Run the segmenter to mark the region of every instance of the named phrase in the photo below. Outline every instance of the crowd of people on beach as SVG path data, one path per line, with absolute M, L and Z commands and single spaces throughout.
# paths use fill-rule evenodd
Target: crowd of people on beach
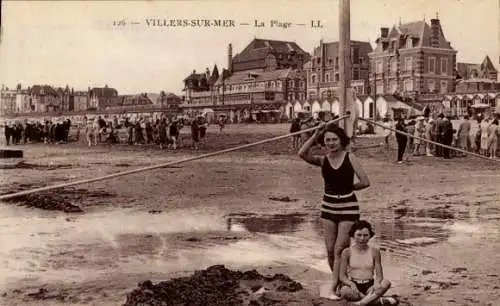
M 479 128 L 475 131 L 472 130 L 471 120 L 468 115 L 463 116 L 460 121 L 457 130 L 453 127 L 451 116 L 440 113 L 436 118 L 420 116 L 412 120 L 407 120 L 400 118 L 396 120 L 395 129 L 415 137 L 409 137 L 399 133 L 395 133 L 398 150 L 397 162 L 402 163 L 411 156 L 418 156 L 423 155 L 431 157 L 436 156 L 448 159 L 455 157 L 466 157 L 466 152 L 459 152 L 425 141 L 426 140 L 468 152 L 472 152 L 486 156 L 492 159 L 496 159 L 497 155 L 498 139 L 500 136 L 499 119 L 479 116 L 476 119 Z M 384 135 L 387 144 L 392 134 L 391 130 L 385 128 Z M 391 127 L 390 119 L 386 118 L 384 120 L 386 127 Z M 408 152 L 406 158 L 404 158 L 405 152 Z
M 456 150 L 433 144 L 435 143 L 469 152 L 476 153 L 493 159 L 497 158 L 500 134 L 499 115 L 488 117 L 480 114 L 469 120 L 469 115 L 465 115 L 460 119 L 458 128 L 454 128 L 451 116 L 443 113 L 433 114 L 429 113 L 412 119 L 396 118 L 394 124 L 389 116 L 382 119 L 384 127 L 382 133 L 385 149 L 389 152 L 393 136 L 396 141 L 398 150 L 397 157 L 397 163 L 402 163 L 414 156 L 441 157 L 448 159 L 455 157 L 465 157 L 467 153 L 454 151 Z M 318 125 L 325 120 L 310 117 L 303 120 L 297 118 L 293 119 L 289 129 L 289 133 L 296 133 Z M 291 148 L 297 150 L 314 132 L 306 132 L 292 136 Z M 358 125 L 356 134 L 375 134 L 375 127 L 369 123 L 364 126 Z M 477 121 L 477 129 L 472 129 L 472 119 Z M 410 134 L 409 136 L 400 133 Z
M 50 120 L 42 121 L 33 121 L 31 122 L 27 120 L 21 121 L 7 121 L 4 126 L 4 133 L 6 145 L 13 145 L 31 143 L 39 142 L 48 143 L 53 143 L 68 142 L 70 136 L 71 120 L 69 119 L 54 121 Z
M 126 118 L 119 120 L 116 116 L 110 119 L 99 116 L 90 117 L 84 116 L 80 122 L 72 122 L 70 118 L 61 118 L 46 120 L 7 120 L 3 126 L 6 145 L 12 145 L 33 143 L 57 144 L 84 141 L 88 147 L 96 146 L 103 143 L 110 144 L 147 145 L 145 144 L 157 145 L 162 149 L 166 148 L 175 150 L 186 146 L 186 142 L 181 132 L 186 126 L 190 129 L 191 147 L 197 150 L 200 144 L 205 139 L 208 123 L 204 116 L 199 115 L 193 118 L 184 117 L 180 118 L 168 118 L 164 116 L 155 119 L 141 117 L 132 119 Z M 225 121 L 222 117 L 217 123 L 221 132 L 225 125 Z

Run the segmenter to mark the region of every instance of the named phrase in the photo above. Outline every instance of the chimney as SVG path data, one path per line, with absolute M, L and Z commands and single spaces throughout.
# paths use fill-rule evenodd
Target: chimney
M 228 51 L 227 55 L 228 57 L 228 61 L 227 65 L 229 72 L 232 72 L 232 45 L 230 42 L 228 46 Z
M 384 27 L 383 27 L 379 30 L 381 30 L 381 38 L 386 38 L 388 37 L 389 29 L 390 28 Z
M 439 41 L 441 29 L 440 23 L 439 19 L 435 18 L 436 19 L 431 19 L 431 37 L 430 39 L 431 47 L 438 48 L 439 46 Z

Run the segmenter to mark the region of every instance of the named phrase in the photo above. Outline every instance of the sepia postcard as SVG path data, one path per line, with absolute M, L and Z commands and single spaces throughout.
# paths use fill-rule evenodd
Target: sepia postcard
M 0 1 L 0 259 L 0 305 L 346 305 L 347 301 L 364 305 L 494 305 L 499 298 L 500 226 L 499 124 L 500 110 L 500 0 L 264 0 L 24 1 Z

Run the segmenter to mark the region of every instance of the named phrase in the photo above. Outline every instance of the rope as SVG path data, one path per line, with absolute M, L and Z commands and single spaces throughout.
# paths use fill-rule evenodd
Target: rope
M 284 135 L 266 139 L 252 143 L 239 146 L 197 156 L 186 158 L 179 160 L 146 167 L 126 171 L 107 175 L 100 177 L 75 181 L 37 188 L 8 194 L 0 195 L 0 200 L 23 196 L 39 192 L 45 191 L 89 183 L 106 180 L 113 178 L 160 168 L 165 168 L 170 166 L 188 162 L 214 156 L 226 153 L 251 147 L 266 143 L 275 141 L 313 131 L 319 128 L 319 125 L 308 129 Z M 328 124 L 331 124 L 349 117 L 348 115 L 329 121 Z
M 392 131 L 396 133 L 404 135 L 408 137 L 414 138 L 429 143 L 445 148 L 455 151 L 463 153 L 480 158 L 490 160 L 488 161 L 500 162 L 500 160 L 494 159 L 492 159 L 486 156 L 471 152 L 458 148 L 446 145 L 433 141 L 420 137 L 409 134 L 405 132 L 400 131 L 393 128 L 387 127 L 382 124 L 373 121 L 368 119 L 363 118 L 359 118 L 357 119 L 362 120 L 378 126 Z

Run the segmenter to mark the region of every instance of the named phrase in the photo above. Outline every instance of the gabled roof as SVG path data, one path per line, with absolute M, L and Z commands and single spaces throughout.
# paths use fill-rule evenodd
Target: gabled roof
M 236 54 L 232 60 L 233 67 L 233 71 L 249 70 L 263 68 L 266 66 L 265 61 L 266 57 L 270 54 L 282 54 L 289 55 L 296 54 L 303 55 L 303 62 L 307 61 L 309 58 L 309 54 L 302 49 L 296 42 L 285 41 L 262 39 L 255 38 L 244 48 L 242 52 Z M 277 57 L 276 60 L 278 64 L 287 64 L 294 63 L 295 59 L 288 59 L 287 55 L 282 57 Z
M 233 63 L 258 59 L 265 58 L 265 57 L 269 51 L 274 51 L 280 53 L 289 53 L 293 52 L 300 53 L 306 53 L 303 49 L 299 47 L 297 43 L 288 41 L 284 41 L 263 39 L 254 38 L 246 48 L 240 53 L 235 56 L 233 60 Z
M 122 96 L 122 105 L 140 105 L 153 104 L 153 103 L 148 97 L 143 95 L 144 94 L 138 94 L 134 95 L 126 95 Z
M 460 77 L 464 79 L 477 78 L 485 78 L 489 72 L 499 73 L 495 67 L 488 56 L 486 56 L 481 64 L 473 63 L 457 63 L 457 70 Z M 473 75 L 474 72 L 477 75 Z
M 400 34 L 417 38 L 421 38 L 426 26 L 428 27 L 427 23 L 425 21 L 419 20 L 421 21 L 415 21 L 407 23 L 402 24 L 400 25 L 396 28 Z
M 189 76 L 184 79 L 184 82 L 190 80 L 196 80 L 198 81 L 202 79 L 206 79 L 206 74 L 204 73 L 198 73 L 192 72 Z
M 427 22 L 423 20 L 419 20 L 401 24 L 392 27 L 387 37 L 385 38 L 379 37 L 376 41 L 377 45 L 374 51 L 378 52 L 382 51 L 381 42 L 389 42 L 396 39 L 397 40 L 402 39 L 404 40 L 410 37 L 416 40 L 416 45 L 413 47 L 432 47 L 431 42 L 431 35 L 432 37 L 431 26 Z M 447 49 L 452 49 L 451 44 L 447 41 L 445 37 L 441 26 L 438 19 L 436 19 L 437 24 L 439 33 L 438 42 L 438 48 Z
M 498 72 L 497 70 L 492 63 L 488 55 L 487 54 L 480 66 L 481 70 L 484 71 L 489 71 Z
M 117 96 L 118 94 L 117 90 L 113 88 L 105 87 L 101 88 L 95 87 L 90 90 L 90 93 L 98 97 L 110 97 Z
M 52 87 L 48 85 L 35 85 L 31 87 L 30 92 L 31 94 L 36 95 L 50 95 L 57 96 L 58 94 L 56 90 Z

